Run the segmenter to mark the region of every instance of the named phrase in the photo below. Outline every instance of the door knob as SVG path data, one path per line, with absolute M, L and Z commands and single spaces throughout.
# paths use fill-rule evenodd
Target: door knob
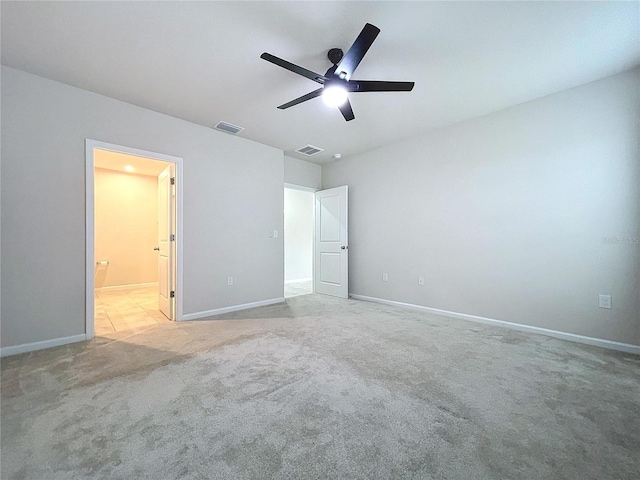
M 161 250 L 160 249 L 159 247 L 156 247 L 152 250 L 157 251 Z
M 342 251 L 343 250 L 347 249 L 347 247 L 345 246 L 341 246 Z

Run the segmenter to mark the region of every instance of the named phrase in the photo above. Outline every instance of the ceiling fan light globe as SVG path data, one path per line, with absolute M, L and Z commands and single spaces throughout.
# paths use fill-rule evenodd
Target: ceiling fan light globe
M 345 88 L 341 86 L 330 86 L 324 88 L 322 96 L 324 103 L 329 106 L 333 107 L 337 107 L 343 105 L 347 100 L 348 96 L 347 92 Z

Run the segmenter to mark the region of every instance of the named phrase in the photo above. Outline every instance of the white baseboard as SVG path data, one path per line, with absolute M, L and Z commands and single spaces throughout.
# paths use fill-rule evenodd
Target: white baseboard
M 76 335 L 49 340 L 24 344 L 13 346 L 9 346 L 0 348 L 0 357 L 4 357 L 24 353 L 40 350 L 83 341 L 87 340 L 85 334 L 80 334 Z
M 141 288 L 145 287 L 158 286 L 158 282 L 151 282 L 149 283 L 132 284 L 116 285 L 106 286 L 100 287 L 96 287 L 95 290 L 102 291 L 102 290 L 121 289 L 130 289 Z
M 187 314 L 183 314 L 181 321 L 185 321 L 201 319 L 207 317 L 238 311 L 275 304 L 285 302 L 285 297 L 279 297 L 271 299 L 248 303 L 226 307 L 205 311 Z
M 312 278 L 310 277 L 308 278 L 297 279 L 291 280 L 284 281 L 285 285 L 299 283 L 307 282 L 312 281 Z
M 4 357 L 50 348 L 86 340 L 86 333 L 72 336 L 30 343 L 13 346 L 9 346 L 0 348 L 0 357 Z M 217 309 L 183 315 L 181 321 L 194 320 L 221 314 L 285 302 L 285 297 L 280 297 L 271 299 Z
M 633 354 L 640 355 L 640 346 L 580 335 L 527 325 L 514 323 L 485 317 L 448 311 L 434 308 L 411 304 L 355 294 L 349 294 L 352 298 L 360 300 L 384 304 L 417 310 L 449 317 L 498 326 L 520 331 L 545 335 L 565 340 Z
M 421 311 L 481 323 L 493 325 L 530 333 L 540 334 L 566 340 L 634 354 L 640 355 L 640 346 L 580 335 L 527 325 L 520 324 L 473 315 L 454 312 L 428 307 L 355 294 L 350 294 L 351 298 Z M 0 348 L 0 357 L 5 357 L 59 346 L 87 340 L 85 333 L 72 336 Z M 217 315 L 285 302 L 285 297 L 271 299 L 183 315 L 182 321 L 194 320 Z

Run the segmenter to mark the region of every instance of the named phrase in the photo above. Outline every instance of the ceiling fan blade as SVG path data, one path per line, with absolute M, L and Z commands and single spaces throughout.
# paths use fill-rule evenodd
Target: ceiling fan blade
M 344 104 L 343 104 L 338 107 L 340 110 L 346 121 L 354 120 L 355 116 L 350 103 L 348 99 L 347 99 Z
M 259 57 L 265 60 L 300 75 L 323 85 L 326 80 L 326 77 L 299 66 L 275 56 L 265 52 Z
M 380 92 L 397 91 L 410 91 L 413 89 L 415 82 L 378 81 L 358 80 L 352 80 L 348 82 L 346 87 L 349 92 L 372 92 L 376 91 Z
M 346 75 L 345 79 L 349 80 L 353 73 L 372 44 L 380 32 L 379 28 L 371 24 L 367 23 L 353 44 L 344 56 L 338 66 L 337 73 L 344 72 Z
M 286 109 L 293 106 L 306 101 L 312 99 L 321 95 L 323 91 L 323 87 L 307 94 L 297 98 L 291 101 L 277 107 L 279 109 Z

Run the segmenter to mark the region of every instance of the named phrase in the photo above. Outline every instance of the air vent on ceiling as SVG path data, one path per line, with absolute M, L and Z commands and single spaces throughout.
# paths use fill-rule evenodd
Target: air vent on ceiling
M 225 132 L 228 133 L 235 135 L 244 130 L 244 128 L 236 125 L 231 124 L 226 122 L 221 121 L 216 125 L 215 124 L 214 128 Z
M 307 146 L 297 149 L 296 152 L 300 153 L 307 156 L 311 156 L 321 152 L 325 150 L 322 149 L 311 145 L 307 145 Z

